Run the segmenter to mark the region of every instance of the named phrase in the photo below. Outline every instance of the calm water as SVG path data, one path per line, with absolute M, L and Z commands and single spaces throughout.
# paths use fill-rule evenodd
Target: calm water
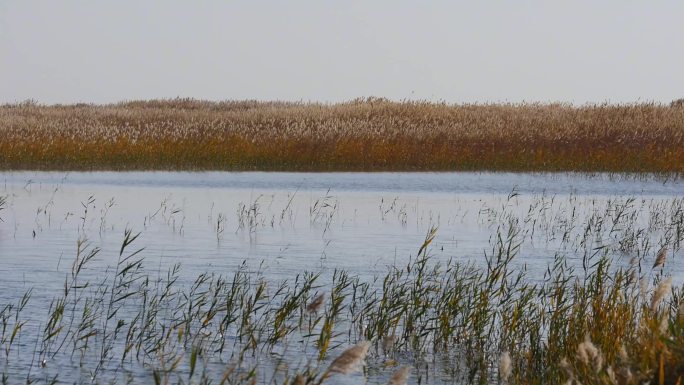
M 454 259 L 482 264 L 496 234 L 515 225 L 520 231 L 521 250 L 514 263 L 529 270 L 531 279 L 540 278 L 556 254 L 576 265 L 595 245 L 606 245 L 626 260 L 639 255 L 650 261 L 662 244 L 670 248 L 667 270 L 680 283 L 684 275 L 684 265 L 677 262 L 684 256 L 676 235 L 664 231 L 674 209 L 684 197 L 684 182 L 607 175 L 483 173 L 192 173 L 153 172 L 129 173 L 60 173 L 0 172 L 0 196 L 7 196 L 6 208 L 0 212 L 0 305 L 15 303 L 27 289 L 33 288 L 31 303 L 46 305 L 30 308 L 35 321 L 45 319 L 45 308 L 61 289 L 75 257 L 79 238 L 102 249 L 83 274 L 85 278 L 95 281 L 115 265 L 125 229 L 141 234 L 131 248 L 143 248 L 145 270 L 161 274 L 176 262 L 182 265 L 181 283 L 188 284 L 205 271 L 228 275 L 244 262 L 251 270 L 260 270 L 271 281 L 290 279 L 304 270 L 319 272 L 329 279 L 334 269 L 342 269 L 369 280 L 386 272 L 389 266 L 405 264 L 417 251 L 432 226 L 439 230 L 429 252 L 436 261 Z M 581 242 L 582 233 L 592 218 L 602 217 L 613 224 L 588 244 Z M 645 230 L 634 245 L 627 241 L 637 227 Z M 625 218 L 616 214 L 616 207 L 633 214 Z M 27 340 L 24 355 L 33 348 Z M 77 374 L 72 381 L 84 381 Z

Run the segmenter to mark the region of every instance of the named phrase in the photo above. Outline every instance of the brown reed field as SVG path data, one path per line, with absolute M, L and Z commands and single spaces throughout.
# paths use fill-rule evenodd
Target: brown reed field
M 278 170 L 301 171 L 463 170 L 656 172 L 681 174 L 684 170 L 684 108 L 676 103 L 665 105 L 650 103 L 619 105 L 608 104 L 581 106 L 562 104 L 484 104 L 462 105 L 413 101 L 395 102 L 379 98 L 365 98 L 337 104 L 241 101 L 210 102 L 186 99 L 135 101 L 106 105 L 40 105 L 31 101 L 0 106 L 0 169 L 89 170 Z

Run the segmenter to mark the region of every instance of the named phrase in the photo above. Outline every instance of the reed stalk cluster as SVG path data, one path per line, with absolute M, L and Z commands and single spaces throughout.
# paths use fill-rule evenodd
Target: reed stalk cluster
M 655 172 L 680 173 L 684 171 L 684 108 L 678 105 L 639 104 L 574 106 L 562 104 L 496 104 L 454 105 L 426 102 L 394 102 L 379 98 L 366 98 L 338 104 L 241 101 L 212 102 L 187 99 L 136 101 L 107 105 L 41 105 L 31 102 L 0 106 L 0 169 L 89 170 L 101 169 L 124 170 L 294 170 L 298 171 L 367 170 L 470 170 Z
M 642 268 L 643 260 L 625 267 L 617 266 L 605 251 L 586 256 L 579 271 L 557 257 L 540 280 L 528 279 L 526 269 L 512 269 L 511 263 L 519 251 L 519 235 L 514 228 L 498 235 L 496 247 L 486 255 L 486 267 L 456 262 L 439 263 L 431 259 L 428 249 L 437 231 L 431 231 L 414 259 L 404 266 L 397 266 L 373 281 L 365 281 L 336 269 L 329 284 L 320 283 L 320 274 L 303 273 L 286 282 L 270 283 L 260 273 L 241 268 L 229 277 L 207 273 L 186 284 L 179 283 L 179 266 L 173 266 L 165 274 L 147 273 L 143 266 L 145 250 L 133 246 L 138 236 L 126 230 L 115 267 L 98 282 L 85 281 L 80 275 L 101 251 L 83 239 L 78 242 L 77 253 L 63 287 L 48 306 L 31 310 L 39 327 L 28 330 L 32 291 L 0 309 L 0 358 L 4 363 L 3 380 L 7 383 L 43 381 L 56 384 L 68 368 L 89 373 L 93 382 L 124 383 L 127 374 L 148 371 L 150 383 L 292 384 L 319 384 L 331 382 L 334 377 L 352 375 L 368 360 L 377 368 L 403 361 L 408 366 L 388 374 L 389 384 L 405 384 L 413 366 L 419 384 L 432 372 L 426 368 L 439 362 L 453 380 L 467 383 L 544 384 L 548 383 L 621 384 L 679 384 L 684 376 L 684 289 L 673 287 L 672 280 L 659 272 Z M 263 374 L 263 362 L 269 362 L 275 373 Z M 32 360 L 15 368 L 12 364 L 20 357 Z M 32 356 L 25 346 L 34 346 Z

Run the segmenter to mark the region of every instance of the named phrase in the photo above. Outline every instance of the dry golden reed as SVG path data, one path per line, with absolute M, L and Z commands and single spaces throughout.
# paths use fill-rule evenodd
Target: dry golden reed
M 657 287 L 653 295 L 651 303 L 651 310 L 656 311 L 661 302 L 665 297 L 671 291 L 672 283 L 672 277 L 668 277 L 668 278 L 661 282 Z
M 0 169 L 147 170 L 287 170 L 308 171 L 347 170 L 458 170 L 683 172 L 684 168 L 684 108 L 678 105 L 643 104 L 574 106 L 563 104 L 490 104 L 456 105 L 426 102 L 394 102 L 379 98 L 366 98 L 335 104 L 242 101 L 211 102 L 188 99 L 137 101 L 106 105 L 59 105 L 45 106 L 30 102 L 0 106 Z

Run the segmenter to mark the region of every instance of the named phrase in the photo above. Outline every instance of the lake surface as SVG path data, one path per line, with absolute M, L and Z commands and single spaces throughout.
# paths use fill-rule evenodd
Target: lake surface
M 541 279 L 555 257 L 563 258 L 572 266 L 581 267 L 583 258 L 599 249 L 618 256 L 616 265 L 627 264 L 635 256 L 651 264 L 661 246 L 667 246 L 668 254 L 665 270 L 679 285 L 684 279 L 683 251 L 680 247 L 682 234 L 677 230 L 684 198 L 684 182 L 646 176 L 562 174 L 474 173 L 308 173 L 216 172 L 186 173 L 166 172 L 94 173 L 0 172 L 0 195 L 7 198 L 0 227 L 0 306 L 17 302 L 27 290 L 32 289 L 26 334 L 40 329 L 50 303 L 63 288 L 77 254 L 78 246 L 102 249 L 82 272 L 82 279 L 95 282 L 115 268 L 126 229 L 140 235 L 128 249 L 141 249 L 144 270 L 159 277 L 176 264 L 180 264 L 179 284 L 189 286 L 202 272 L 230 275 L 242 266 L 275 282 L 291 279 L 303 271 L 320 272 L 322 284 L 329 283 L 335 269 L 341 269 L 368 282 L 415 258 L 430 229 L 438 229 L 428 252 L 434 262 L 456 260 L 484 266 L 498 236 L 514 228 L 521 247 L 512 263 L 529 272 L 530 280 Z M 36 344 L 28 335 L 21 343 L 22 360 L 6 365 L 5 371 L 25 376 Z M 88 373 L 75 368 L 63 378 L 73 382 L 88 382 Z M 587 238 L 587 228 L 600 221 L 602 227 Z

